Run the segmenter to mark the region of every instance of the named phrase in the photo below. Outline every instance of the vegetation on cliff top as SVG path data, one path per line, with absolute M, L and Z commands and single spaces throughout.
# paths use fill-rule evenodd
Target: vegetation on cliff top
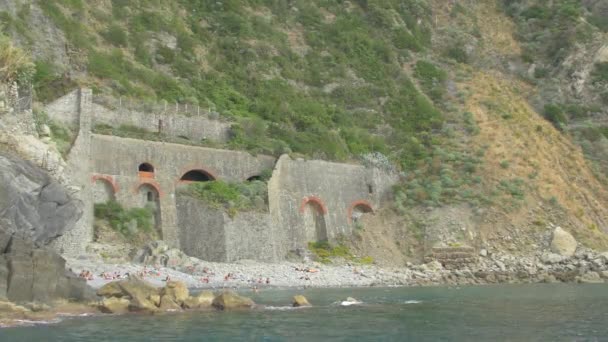
M 26 84 L 31 80 L 34 72 L 34 65 L 31 60 L 29 54 L 26 53 L 21 49 L 13 45 L 10 39 L 0 33 L 0 83 L 10 83 L 15 81 Z

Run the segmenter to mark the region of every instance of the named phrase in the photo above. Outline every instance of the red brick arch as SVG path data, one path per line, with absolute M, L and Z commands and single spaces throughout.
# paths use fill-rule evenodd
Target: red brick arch
M 134 188 L 134 194 L 138 194 L 141 187 L 145 185 L 148 185 L 152 187 L 157 191 L 159 198 L 163 196 L 165 194 L 164 193 L 161 189 L 160 185 L 157 181 L 150 179 L 146 179 L 144 180 L 140 180 L 136 186 Z
M 97 180 L 101 180 L 105 181 L 110 184 L 113 190 L 114 194 L 115 194 L 119 191 L 119 187 L 115 180 L 113 176 L 100 174 L 93 174 L 91 178 L 91 183 L 94 184 Z
M 353 202 L 352 202 L 347 211 L 347 219 L 349 224 L 353 223 L 352 222 L 352 216 L 354 209 L 358 206 L 365 207 L 367 211 L 365 212 L 374 212 L 372 205 L 366 200 L 357 200 Z
M 318 197 L 314 196 L 308 196 L 303 198 L 300 207 L 299 211 L 303 214 L 304 213 L 306 208 L 306 204 L 308 204 L 308 202 L 312 202 L 317 204 L 321 209 L 323 215 L 327 214 L 328 212 L 327 208 L 323 201 Z

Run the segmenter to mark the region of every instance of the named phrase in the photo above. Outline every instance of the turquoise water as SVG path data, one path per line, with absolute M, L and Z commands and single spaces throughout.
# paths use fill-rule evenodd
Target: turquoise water
M 252 297 L 258 303 L 269 305 L 266 309 L 243 312 L 204 312 L 142 316 L 109 316 L 66 319 L 58 324 L 4 329 L 0 330 L 0 341 L 224 341 L 228 340 L 253 341 L 497 341 L 608 341 L 608 285 L 520 285 L 452 288 L 389 288 L 278 290 L 266 290 Z M 295 293 L 304 293 L 315 307 L 303 309 L 290 309 L 285 306 Z M 359 306 L 341 307 L 333 303 L 348 296 L 352 296 L 366 303 Z

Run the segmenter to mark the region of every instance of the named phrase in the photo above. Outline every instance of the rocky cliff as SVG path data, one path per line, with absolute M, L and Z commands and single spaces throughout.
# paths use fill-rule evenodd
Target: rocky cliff
M 70 229 L 82 214 L 81 203 L 73 199 L 63 186 L 53 180 L 42 170 L 28 162 L 4 152 L 0 152 L 0 297 L 17 302 L 49 302 L 56 299 L 63 298 L 82 300 L 91 296 L 85 281 L 65 269 L 65 261 L 57 252 L 45 246 Z
M 5 231 L 11 234 L 18 234 L 33 241 L 38 246 L 44 246 L 73 227 L 82 214 L 82 203 L 72 198 L 63 186 L 51 179 L 49 175 L 32 164 L 16 157 L 12 157 L 7 154 L 0 152 L 0 225 L 4 227 Z

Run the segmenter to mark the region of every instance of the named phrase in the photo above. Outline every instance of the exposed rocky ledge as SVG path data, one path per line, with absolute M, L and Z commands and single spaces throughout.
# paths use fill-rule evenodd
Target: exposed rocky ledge
M 11 234 L 18 234 L 26 238 L 30 238 L 36 246 L 44 246 L 67 231 L 73 228 L 76 222 L 82 216 L 82 203 L 72 198 L 65 188 L 55 181 L 44 171 L 28 162 L 0 151 L 0 225 Z

